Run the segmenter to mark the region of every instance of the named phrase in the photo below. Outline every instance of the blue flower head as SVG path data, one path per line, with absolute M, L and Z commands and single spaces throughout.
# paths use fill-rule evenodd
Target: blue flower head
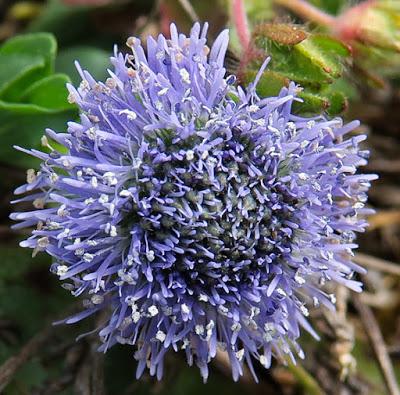
M 358 167 L 365 164 L 368 153 L 357 148 L 365 135 L 346 135 L 358 126 L 358 121 L 343 125 L 341 118 L 327 119 L 322 115 L 312 118 L 301 118 L 290 111 L 298 88 L 293 82 L 276 97 L 260 98 L 254 89 L 266 63 L 253 84 L 245 90 L 235 85 L 235 77 L 226 73 L 224 59 L 228 43 L 228 32 L 223 30 L 210 49 L 206 44 L 207 25 L 195 24 L 189 37 L 178 33 L 175 26 L 171 25 L 171 39 L 148 37 L 146 53 L 137 38 L 127 39 L 133 55 L 118 53 L 111 59 L 114 67 L 105 83 L 95 81 L 88 72 L 80 70 L 82 82 L 78 90 L 69 85 L 70 101 L 77 103 L 81 111 L 80 123 L 70 122 L 66 134 L 47 131 L 49 137 L 66 148 L 63 154 L 48 146 L 50 152 L 26 151 L 42 160 L 40 172 L 28 171 L 27 184 L 17 189 L 16 194 L 31 192 L 23 200 L 32 200 L 35 211 L 12 214 L 12 218 L 21 222 L 16 227 L 37 227 L 21 246 L 48 252 L 53 258 L 52 271 L 57 274 L 74 296 L 85 297 L 84 311 L 65 322 L 72 323 L 101 310 L 108 311 L 108 321 L 99 332 L 103 351 L 118 343 L 134 345 L 138 378 L 148 365 L 151 374 L 161 379 L 165 354 L 171 349 L 185 353 L 188 363 L 198 365 L 204 380 L 208 375 L 208 365 L 220 348 L 228 354 L 235 381 L 243 372 L 243 363 L 247 364 L 252 372 L 254 359 L 269 368 L 272 355 L 304 356 L 297 342 L 302 327 L 314 334 L 307 321 L 308 305 L 333 307 L 333 296 L 326 293 L 324 283 L 331 281 L 359 291 L 361 284 L 351 279 L 353 272 L 364 272 L 351 259 L 355 233 L 367 224 L 357 216 L 369 213 L 364 207 L 367 191 L 374 176 L 355 173 Z

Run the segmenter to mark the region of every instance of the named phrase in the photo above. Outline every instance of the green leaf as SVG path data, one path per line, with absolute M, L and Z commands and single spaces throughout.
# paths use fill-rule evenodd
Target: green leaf
M 75 106 L 67 102 L 68 92 L 66 85 L 70 80 L 68 76 L 64 74 L 55 74 L 39 81 L 32 85 L 24 94 L 21 99 L 24 103 L 34 104 L 38 106 L 53 110 L 71 110 L 75 108 Z
M 26 55 L 22 54 L 0 54 L 0 63 L 1 67 L 0 78 L 0 96 L 1 98 L 3 93 L 19 80 L 25 78 L 25 80 L 33 80 L 36 72 L 43 68 L 45 64 L 43 57 L 39 56 Z
M 33 33 L 16 36 L 5 42 L 0 48 L 0 54 L 20 54 L 38 56 L 44 57 L 45 62 L 45 70 L 47 74 L 51 73 L 54 69 L 54 62 L 57 49 L 57 44 L 53 35 L 48 33 Z
M 77 46 L 75 47 L 71 47 L 61 51 L 60 52 L 56 60 L 56 70 L 70 76 L 74 85 L 79 85 L 81 78 L 76 70 L 74 63 L 76 59 L 83 69 L 87 69 L 96 80 L 104 80 L 108 75 L 107 70 L 111 65 L 109 58 L 110 54 L 106 51 L 97 48 L 86 46 Z
M 49 75 L 53 72 L 54 66 L 54 61 L 57 47 L 55 39 L 53 35 L 46 33 L 33 33 L 14 37 L 5 42 L 0 48 L 0 52 L 2 69 L 1 72 L 3 81 L 0 85 L 2 87 L 0 93 L 3 100 L 16 102 L 19 101 L 27 87 L 44 77 Z
M 50 109 L 33 104 L 19 103 L 8 103 L 0 100 L 0 134 L 2 141 L 0 148 L 0 160 L 3 162 L 11 161 L 15 164 L 22 166 L 31 166 L 38 163 L 26 154 L 16 152 L 13 146 L 18 145 L 30 148 L 38 148 L 40 144 L 40 139 L 46 128 L 51 128 L 58 131 L 65 131 L 67 122 L 77 118 L 77 109 L 72 109 L 68 110 Z

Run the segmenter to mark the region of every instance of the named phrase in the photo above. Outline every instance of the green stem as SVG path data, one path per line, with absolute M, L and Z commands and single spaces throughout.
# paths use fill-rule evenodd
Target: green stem
M 323 395 L 324 393 L 320 387 L 315 379 L 299 364 L 295 365 L 290 361 L 288 363 L 288 368 L 298 381 L 299 385 L 304 389 L 306 394 L 311 395 Z
M 336 18 L 322 11 L 316 7 L 304 0 L 275 0 L 275 3 L 286 8 L 302 18 L 306 20 L 314 22 L 320 25 L 331 27 L 335 24 Z

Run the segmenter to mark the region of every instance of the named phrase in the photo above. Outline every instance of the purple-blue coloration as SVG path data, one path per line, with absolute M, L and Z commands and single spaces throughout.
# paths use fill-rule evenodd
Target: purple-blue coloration
M 127 42 L 134 54 L 126 56 L 116 52 L 112 60 L 115 69 L 105 83 L 96 82 L 86 71 L 80 71 L 84 81 L 77 90 L 70 85 L 70 99 L 81 108 L 81 123 L 70 122 L 67 134 L 58 134 L 49 130 L 47 136 L 66 147 L 67 153 L 59 153 L 44 140 L 51 152 L 27 151 L 43 161 L 39 172 L 28 171 L 28 183 L 17 189 L 16 193 L 33 192 L 21 200 L 32 200 L 35 211 L 13 214 L 12 218 L 21 222 L 16 227 L 37 227 L 22 246 L 46 252 L 54 258 L 53 270 L 72 294 L 85 297 L 84 312 L 65 321 L 75 322 L 100 310 L 109 310 L 109 320 L 99 333 L 104 351 L 116 343 L 135 345 L 138 378 L 148 365 L 151 374 L 161 379 L 165 354 L 169 350 L 184 350 L 189 364 L 196 363 L 204 379 L 208 377 L 208 364 L 220 349 L 227 352 L 235 381 L 243 372 L 243 363 L 253 371 L 254 358 L 269 368 L 272 355 L 304 356 L 297 342 L 301 326 L 315 335 L 306 318 L 308 305 L 333 307 L 335 297 L 328 293 L 326 282 L 339 283 L 359 292 L 361 284 L 351 279 L 353 272 L 364 272 L 351 259 L 355 232 L 362 231 L 366 223 L 357 217 L 368 213 L 364 206 L 372 175 L 355 175 L 358 166 L 366 164 L 367 152 L 359 150 L 358 145 L 366 136 L 360 135 L 345 136 L 359 125 L 356 121 L 343 126 L 340 118 L 330 120 L 324 117 L 302 118 L 290 113 L 298 88 L 293 82 L 276 97 L 259 98 L 254 89 L 266 63 L 249 89 L 236 88 L 234 76 L 227 76 L 223 64 L 228 42 L 228 31 L 221 33 L 210 50 L 206 45 L 206 27 L 195 24 L 189 37 L 177 33 L 175 26 L 171 25 L 171 40 L 148 38 L 146 55 L 138 39 L 130 38 Z

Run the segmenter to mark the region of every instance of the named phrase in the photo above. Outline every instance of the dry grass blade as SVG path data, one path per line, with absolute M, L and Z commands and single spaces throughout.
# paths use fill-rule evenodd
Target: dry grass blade
M 90 357 L 87 357 L 83 362 L 80 367 L 75 378 L 74 389 L 74 393 L 78 395 L 91 395 L 91 372 Z
M 104 371 L 104 354 L 99 352 L 94 349 L 92 352 L 92 395 L 105 395 Z
M 179 3 L 185 11 L 190 18 L 191 18 L 192 22 L 196 22 L 199 21 L 199 18 L 197 14 L 189 0 L 178 0 Z
M 367 166 L 367 168 L 371 170 L 376 172 L 387 173 L 391 174 L 398 173 L 400 172 L 400 160 L 378 159 L 371 161 Z
M 370 216 L 369 219 L 369 224 L 368 231 L 370 231 L 381 228 L 394 225 L 399 225 L 400 223 L 400 210 L 391 210 L 389 211 L 380 211 L 374 215 Z
M 384 379 L 389 395 L 400 395 L 400 391 L 394 372 L 393 366 L 388 353 L 381 331 L 373 313 L 369 306 L 365 305 L 357 294 L 353 294 L 353 301 L 358 312 L 366 333 L 372 346 L 374 352 Z
M 375 270 L 394 275 L 400 276 L 400 265 L 386 260 L 369 255 L 361 253 L 357 253 L 353 259 L 357 263 L 367 268 Z

